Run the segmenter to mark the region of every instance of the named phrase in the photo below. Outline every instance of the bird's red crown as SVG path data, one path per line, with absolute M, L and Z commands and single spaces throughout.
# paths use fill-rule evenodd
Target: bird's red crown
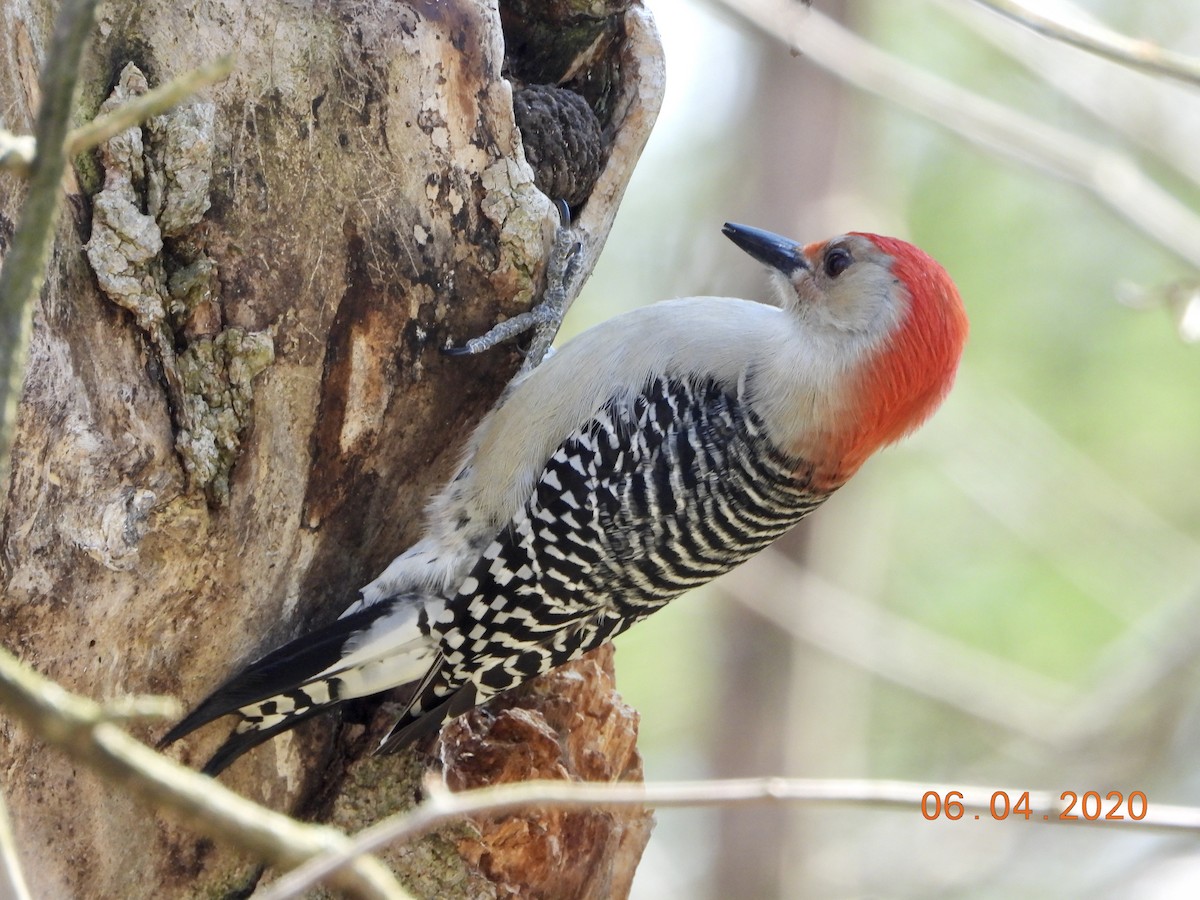
M 913 245 L 899 239 L 871 234 L 862 235 L 892 258 L 892 272 L 905 289 L 909 299 L 900 324 L 877 353 L 873 354 L 857 373 L 854 395 L 859 398 L 853 432 L 843 458 L 844 473 L 848 478 L 874 451 L 914 430 L 932 414 L 952 386 L 969 327 L 960 294 L 947 272 L 932 257 Z

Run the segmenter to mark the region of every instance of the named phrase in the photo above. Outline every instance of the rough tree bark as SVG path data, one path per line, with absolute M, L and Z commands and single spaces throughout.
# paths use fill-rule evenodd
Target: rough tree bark
M 101 700 L 128 693 L 166 693 L 194 702 L 235 666 L 339 611 L 418 531 L 423 501 L 451 470 L 459 444 L 520 363 L 512 347 L 463 361 L 438 352 L 527 307 L 540 286 L 556 214 L 535 183 L 514 118 L 511 82 L 562 82 L 585 97 L 603 127 L 603 168 L 576 216 L 591 267 L 662 96 L 661 58 L 648 16 L 636 3 L 575 4 L 575 10 L 515 2 L 500 10 L 484 0 L 332 3 L 140 0 L 103 5 L 83 71 L 79 119 L 91 118 L 113 92 L 135 93 L 228 51 L 238 53 L 234 76 L 195 101 L 76 161 L 46 283 L 37 303 L 2 531 L 0 638 L 33 666 L 73 689 Z M 613 692 L 611 654 L 602 652 L 454 724 L 436 757 L 365 757 L 385 713 L 365 707 L 341 725 L 320 720 L 253 752 L 223 776 L 230 786 L 270 806 L 356 828 L 415 801 L 427 772 L 456 787 L 527 777 L 640 779 L 635 716 Z M 259 877 L 252 862 L 164 821 L 0 720 L 3 779 L 26 869 L 37 897 L 219 896 L 245 889 Z M 528 814 L 450 829 L 392 855 L 415 892 L 430 896 L 620 896 L 626 889 L 651 826 L 647 812 Z M 50 0 L 0 1 L 0 107 L 13 131 L 29 131 L 55 3 Z M 0 175 L 0 255 L 20 212 L 22 187 Z M 200 762 L 224 736 L 216 725 L 177 751 L 189 763 Z M 149 741 L 163 726 L 137 729 Z

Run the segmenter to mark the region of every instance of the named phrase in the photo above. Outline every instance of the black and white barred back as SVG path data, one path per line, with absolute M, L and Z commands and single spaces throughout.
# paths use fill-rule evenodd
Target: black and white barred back
M 394 751 L 439 729 L 446 721 L 493 696 L 578 657 L 619 634 L 689 588 L 706 583 L 762 550 L 823 502 L 830 493 L 811 486 L 809 466 L 772 445 L 763 424 L 747 402 L 744 383 L 733 393 L 714 382 L 657 378 L 641 393 L 613 399 L 559 445 L 545 465 L 527 502 L 484 550 L 452 598 L 407 591 L 360 609 L 260 658 L 220 687 L 162 738 L 163 747 L 220 716 L 237 712 L 241 723 L 202 770 L 214 775 L 248 749 L 349 698 L 365 696 L 405 683 L 393 673 L 410 671 L 410 706 L 380 748 Z M 371 643 L 380 626 L 410 635 L 399 644 Z
M 693 383 L 658 378 L 641 394 L 612 401 L 560 445 L 546 464 L 527 503 L 491 543 L 440 616 L 429 624 L 434 637 L 440 637 L 442 665 L 392 735 L 401 738 L 407 724 L 439 706 L 464 686 L 474 690 L 466 708 L 576 658 L 616 636 L 681 593 L 723 574 L 775 541 L 829 496 L 811 487 L 804 463 L 772 446 L 761 422 L 745 400 L 743 386 L 734 396 L 712 382 Z

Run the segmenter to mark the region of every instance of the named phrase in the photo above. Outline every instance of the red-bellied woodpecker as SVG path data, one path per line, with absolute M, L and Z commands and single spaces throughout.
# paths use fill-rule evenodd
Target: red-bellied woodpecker
M 341 702 L 408 685 L 408 707 L 380 748 L 398 749 L 493 696 L 579 656 L 610 639 L 686 590 L 720 575 L 769 545 L 845 483 L 874 451 L 913 430 L 933 412 L 951 386 L 968 328 L 961 300 L 947 273 L 919 248 L 893 238 L 854 233 L 806 246 L 740 224 L 724 226 L 727 237 L 770 268 L 780 307 L 736 299 L 702 297 L 663 302 L 616 317 L 585 332 L 517 380 L 473 433 L 458 473 L 431 502 L 425 537 L 389 565 L 339 620 L 267 654 L 227 681 L 163 738 L 164 745 L 219 717 L 237 712 L 241 723 L 204 769 L 215 774 L 248 749 Z

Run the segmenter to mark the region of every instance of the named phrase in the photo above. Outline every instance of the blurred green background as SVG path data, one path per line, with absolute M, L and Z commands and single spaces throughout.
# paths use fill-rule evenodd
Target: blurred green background
M 1023 30 L 966 0 L 817 1 L 813 7 L 893 55 L 1010 109 L 1017 142 L 1029 116 L 1095 146 L 1076 185 L 982 149 L 944 126 L 969 130 L 970 110 L 944 109 L 933 122 L 854 89 L 742 20 L 739 1 L 650 0 L 668 54 L 668 99 L 595 274 L 567 321 L 570 334 L 633 305 L 696 293 L 767 298 L 765 274 L 719 234 L 726 219 L 769 228 L 806 242 L 854 229 L 896 234 L 923 246 L 955 277 L 971 315 L 972 331 L 959 382 L 943 410 L 916 437 L 882 454 L 776 551 L 673 605 L 618 640 L 618 685 L 642 715 L 641 742 L 648 780 L 766 775 L 902 779 L 935 786 L 1146 793 L 1150 804 L 1200 804 L 1196 648 L 1200 643 L 1199 345 L 1184 341 L 1178 319 L 1194 293 L 1200 233 L 1172 227 L 1172 251 L 1116 211 L 1113 198 L 1153 216 L 1154 202 L 1120 166 L 1142 171 L 1187 208 L 1200 210 L 1200 89 L 1138 74 Z M 927 822 L 913 811 L 763 805 L 733 810 L 664 810 L 635 882 L 634 897 L 1200 897 L 1200 859 L 1194 839 L 1104 825 L 1074 828 L 1011 819 Z M 1089 2 L 1077 5 L 1113 28 L 1200 57 L 1200 7 L 1192 0 Z M 789 11 L 802 35 L 806 16 L 796 3 Z

